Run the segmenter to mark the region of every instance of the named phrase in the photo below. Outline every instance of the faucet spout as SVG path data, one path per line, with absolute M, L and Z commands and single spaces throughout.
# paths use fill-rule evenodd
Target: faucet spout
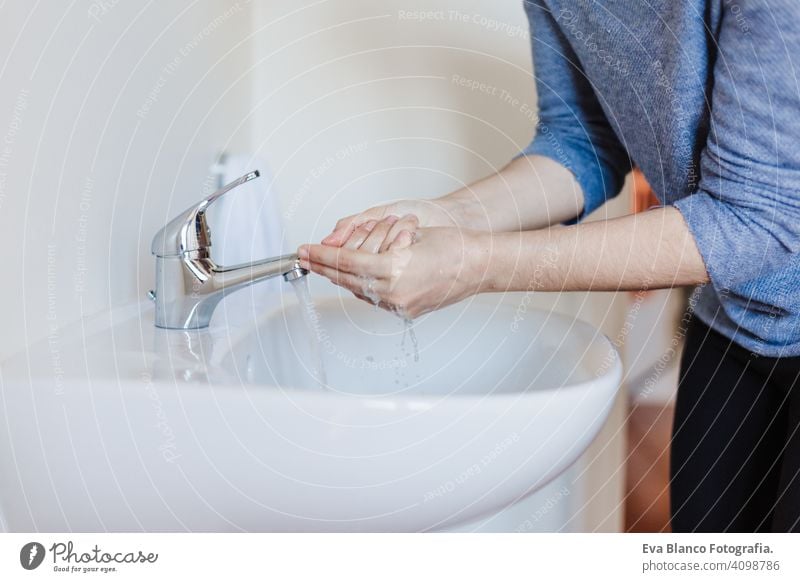
M 204 214 L 212 202 L 241 184 L 259 175 L 256 170 L 227 185 L 168 223 L 154 238 L 152 251 L 156 258 L 156 288 L 153 294 L 156 308 L 155 325 L 160 328 L 173 329 L 201 329 L 208 326 L 216 306 L 225 295 L 254 283 L 280 275 L 290 281 L 306 275 L 307 271 L 301 268 L 296 254 L 289 254 L 233 266 L 219 266 L 210 257 L 211 237 Z
M 219 279 L 219 286 L 224 287 L 229 287 L 234 290 L 240 287 L 266 279 L 281 275 L 288 281 L 307 274 L 307 270 L 300 268 L 297 254 L 290 254 L 229 267 L 218 267 L 215 273 Z M 300 275 L 295 276 L 299 271 Z

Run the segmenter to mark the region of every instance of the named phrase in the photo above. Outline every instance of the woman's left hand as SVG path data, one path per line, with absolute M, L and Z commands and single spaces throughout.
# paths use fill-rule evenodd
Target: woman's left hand
M 419 228 L 413 233 L 403 230 L 387 250 L 378 254 L 318 244 L 301 246 L 298 250 L 301 267 L 326 277 L 336 284 L 348 289 L 360 298 L 374 302 L 405 317 L 414 318 L 420 315 L 457 302 L 481 291 L 486 282 L 486 268 L 490 247 L 487 234 L 450 227 Z

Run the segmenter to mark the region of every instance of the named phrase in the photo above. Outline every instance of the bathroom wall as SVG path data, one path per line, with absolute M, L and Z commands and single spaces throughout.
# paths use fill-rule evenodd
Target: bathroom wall
M 341 0 L 322 2 L 305 0 L 259 3 L 256 8 L 254 146 L 270 163 L 280 192 L 290 243 L 322 237 L 341 215 L 396 197 L 430 197 L 440 195 L 501 167 L 530 140 L 535 99 L 530 72 L 528 30 L 520 2 L 449 2 Z M 469 79 L 487 85 L 481 90 L 463 86 Z
M 19 1 L 3 4 L 0 21 L 0 237 L 6 271 L 0 293 L 3 310 L 0 359 L 34 340 L 49 337 L 58 345 L 59 327 L 106 308 L 142 298 L 153 282 L 149 240 L 163 222 L 210 190 L 209 165 L 220 150 L 267 159 L 286 229 L 281 234 L 286 248 L 323 236 L 340 216 L 395 197 L 434 197 L 498 169 L 532 137 L 535 97 L 531 75 L 527 26 L 520 2 L 320 0 L 149 2 L 110 0 L 66 4 L 51 0 L 33 5 Z M 559 506 L 572 520 L 572 529 L 618 529 L 619 517 L 622 405 L 618 405 L 604 434 L 566 478 L 572 496 Z M 536 294 L 532 304 L 580 316 L 613 338 L 622 323 L 621 299 L 608 294 Z M 314 293 L 339 292 L 316 277 Z M 599 215 L 619 213 L 627 207 L 622 198 Z
M 476 0 L 446 1 L 286 0 L 255 5 L 253 143 L 255 154 L 269 161 L 280 200 L 287 248 L 324 236 L 341 216 L 399 197 L 436 197 L 498 169 L 530 141 L 534 129 L 535 93 L 531 69 L 528 28 L 521 1 L 481 2 Z M 565 479 L 551 487 L 556 493 L 566 486 L 573 495 L 536 526 L 547 529 L 614 530 L 621 527 L 623 432 L 619 430 L 627 412 L 622 394 L 602 435 Z M 617 336 L 624 317 L 625 297 L 611 294 L 536 294 L 530 304 L 575 315 L 591 322 L 612 338 Z M 593 218 L 628 213 L 628 191 Z M 311 283 L 316 294 L 339 292 L 317 277 Z M 544 507 L 552 491 L 527 506 Z M 502 519 L 503 527 L 514 529 L 513 519 Z
M 59 327 L 111 305 L 143 297 L 153 278 L 149 243 L 160 222 L 202 196 L 209 165 L 219 148 L 247 148 L 249 127 L 241 122 L 249 107 L 251 88 L 249 76 L 251 7 L 247 1 L 207 0 L 188 2 L 129 2 L 110 0 L 66 3 L 50 0 L 38 3 L 7 1 L 0 9 L 0 201 L 0 244 L 5 272 L 0 292 L 3 316 L 0 358 L 48 334 L 57 341 Z

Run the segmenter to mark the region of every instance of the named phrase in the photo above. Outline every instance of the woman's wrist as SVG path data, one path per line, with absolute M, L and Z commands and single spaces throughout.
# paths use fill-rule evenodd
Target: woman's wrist
M 468 249 L 469 260 L 477 281 L 475 293 L 530 291 L 550 291 L 559 289 L 561 285 L 561 251 L 556 241 L 551 238 L 552 231 L 545 230 L 501 233 L 473 232 L 473 241 Z
M 436 200 L 449 210 L 458 226 L 477 230 L 499 232 L 517 232 L 541 229 L 570 220 L 580 215 L 584 205 L 583 195 L 579 185 L 571 172 L 557 162 L 541 156 L 524 156 L 515 159 L 500 171 Z
M 486 212 L 474 194 L 465 189 L 460 189 L 437 199 L 435 201 L 447 214 L 451 219 L 455 226 L 465 229 L 484 231 L 490 230 L 491 226 Z
M 471 281 L 473 294 L 497 291 L 497 271 L 495 262 L 491 258 L 495 254 L 496 236 L 489 232 L 472 230 L 467 232 L 466 238 L 467 242 L 465 251 L 466 270 Z

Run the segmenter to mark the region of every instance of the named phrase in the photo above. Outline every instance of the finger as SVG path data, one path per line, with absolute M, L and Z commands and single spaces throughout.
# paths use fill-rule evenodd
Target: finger
M 355 297 L 371 305 L 376 305 L 374 301 L 361 293 L 354 292 L 348 289 Z M 383 301 L 379 301 L 377 305 L 379 307 L 387 310 L 391 310 L 391 306 L 387 303 Z
M 414 241 L 414 232 L 406 230 L 401 230 L 398 234 L 388 248 L 388 250 L 402 249 L 411 246 Z
M 379 252 L 383 252 L 389 248 L 401 231 L 407 231 L 414 232 L 419 226 L 419 220 L 417 216 L 412 214 L 407 214 L 401 218 L 394 224 L 384 240 Z
M 339 220 L 336 224 L 332 232 L 322 239 L 321 244 L 336 246 L 341 246 L 349 237 L 356 228 L 358 215 L 357 214 L 345 217 Z
M 370 276 L 378 278 L 385 278 L 390 269 L 386 258 L 381 256 L 354 250 L 328 246 L 311 244 L 299 246 L 298 255 L 302 267 L 304 263 L 316 263 L 351 274 L 359 276 Z
M 375 227 L 378 222 L 371 220 L 364 223 L 356 228 L 347 240 L 342 246 L 342 248 L 350 249 L 354 250 L 359 249 Z
M 393 312 L 393 307 L 389 304 L 383 301 L 379 301 L 377 304 L 369 298 L 361 294 L 351 291 L 355 297 L 371 305 L 379 307 L 387 311 Z
M 377 224 L 367 238 L 363 243 L 360 248 L 362 250 L 373 254 L 378 253 L 393 225 L 398 221 L 398 217 L 394 216 L 388 216 Z
M 383 288 L 383 284 L 379 280 L 359 276 L 348 273 L 321 264 L 313 263 L 308 263 L 307 269 L 327 278 L 333 283 L 349 290 L 358 296 L 365 298 L 370 302 L 374 302 L 369 297 L 380 297 L 380 292 Z
M 321 242 L 326 245 L 333 246 L 342 246 L 348 239 L 356 228 L 361 224 L 370 220 L 381 220 L 384 216 L 386 212 L 386 207 L 375 207 L 367 210 L 361 213 L 342 218 L 337 223 L 332 233 L 325 237 Z

